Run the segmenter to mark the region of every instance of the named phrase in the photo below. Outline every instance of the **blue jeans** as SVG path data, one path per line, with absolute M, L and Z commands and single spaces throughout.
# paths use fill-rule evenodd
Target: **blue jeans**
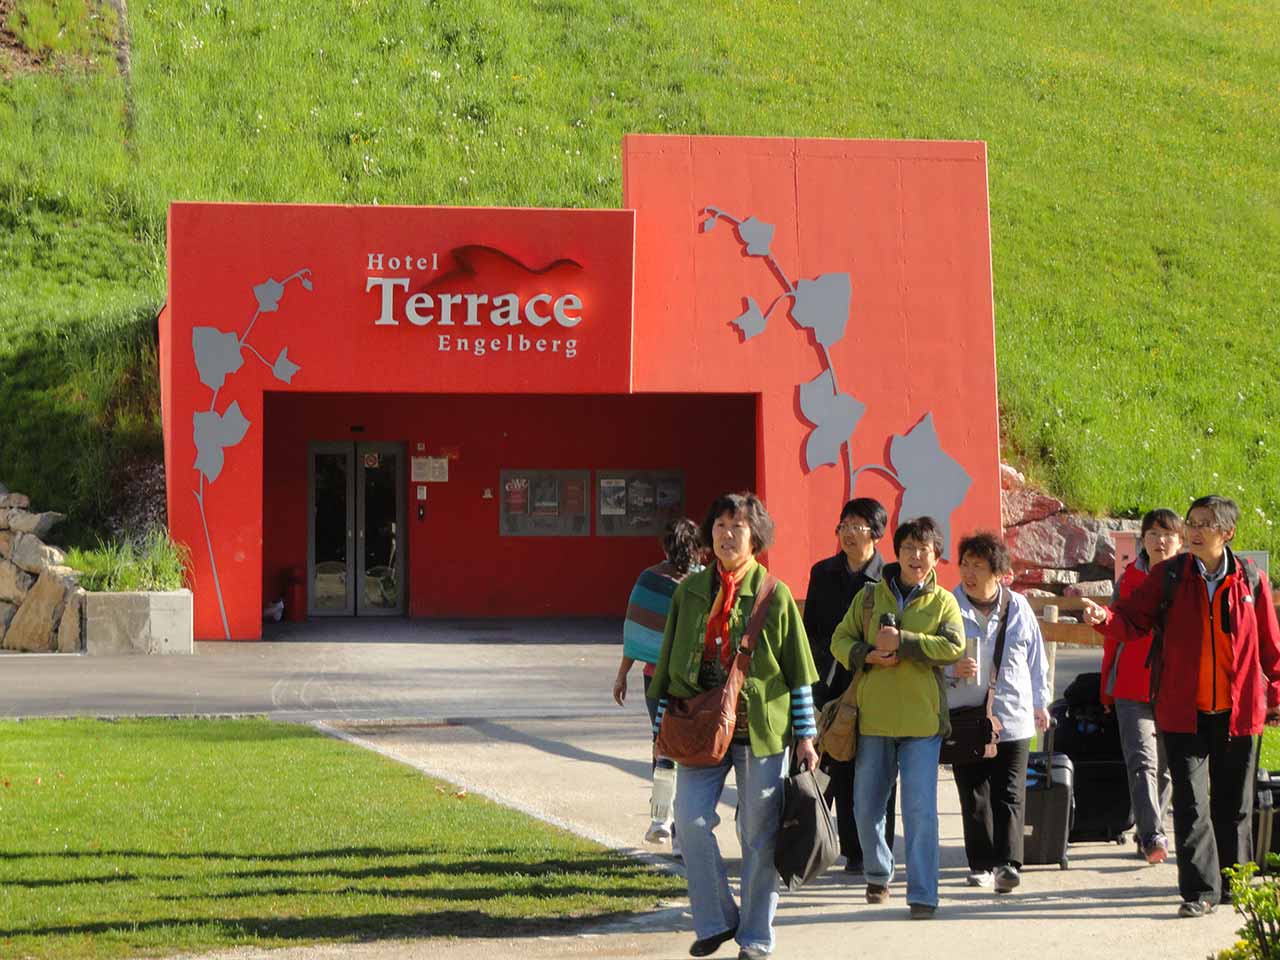
M 778 876 L 774 861 L 775 842 L 784 798 L 783 783 L 789 751 L 765 757 L 755 757 L 748 745 L 734 743 L 720 766 L 695 768 L 678 765 L 675 807 L 676 832 L 681 841 L 696 937 L 701 940 L 737 926 L 737 944 L 772 951 L 774 944 L 773 921 L 778 901 Z M 739 800 L 737 818 L 742 848 L 741 909 L 735 902 L 729 887 L 725 866 L 714 831 L 720 820 L 715 810 L 731 767 L 734 771 Z
M 937 805 L 937 780 L 941 736 L 900 738 L 859 735 L 856 755 L 854 811 L 864 858 L 864 874 L 869 884 L 887 885 L 892 881 L 895 869 L 894 855 L 884 836 L 886 802 L 900 772 L 902 780 L 900 795 L 907 862 L 907 903 L 936 906 L 938 902 L 939 836 Z

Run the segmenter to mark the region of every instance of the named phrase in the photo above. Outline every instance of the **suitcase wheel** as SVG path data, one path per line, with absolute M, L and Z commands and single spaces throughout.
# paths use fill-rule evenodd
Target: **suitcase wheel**
M 1060 870 L 1067 870 L 1069 866 L 1068 857 L 1064 856 L 1059 863 Z

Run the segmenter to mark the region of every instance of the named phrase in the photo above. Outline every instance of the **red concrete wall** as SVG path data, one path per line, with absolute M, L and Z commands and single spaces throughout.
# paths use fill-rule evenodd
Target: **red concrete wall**
M 307 443 L 320 440 L 405 441 L 410 457 L 420 441 L 432 457 L 452 447 L 460 456 L 450 462 L 449 482 L 428 484 L 427 518 L 419 522 L 407 465 L 409 615 L 424 617 L 620 615 L 639 570 L 662 559 L 660 547 L 652 537 L 499 537 L 500 469 L 679 469 L 685 472 L 686 509 L 697 522 L 719 492 L 753 486 L 756 459 L 753 397 L 695 396 L 509 396 L 359 397 L 267 394 L 263 547 L 263 596 L 277 597 L 289 568 L 307 564 Z M 481 498 L 486 486 L 495 492 L 492 501 Z M 358 435 L 350 433 L 351 423 L 365 427 Z
M 748 254 L 731 224 L 721 219 L 708 233 L 700 230 L 705 205 L 714 205 L 740 219 L 752 216 L 774 228 L 766 247 L 790 283 L 835 272 L 851 275 L 845 335 L 828 347 L 838 386 L 866 407 L 849 440 L 852 466 L 888 464 L 889 441 L 932 416 L 941 449 L 973 481 L 959 507 L 950 514 L 952 542 L 977 527 L 999 530 L 998 423 L 985 144 L 979 143 L 630 136 L 624 139 L 624 206 L 636 209 L 636 330 L 632 378 L 636 391 L 757 391 L 761 396 L 759 482 L 782 535 L 772 557 L 773 570 L 802 590 L 810 563 L 835 551 L 834 522 L 850 491 L 850 463 L 808 467 L 803 451 L 813 426 L 800 411 L 799 387 L 823 371 L 824 361 L 813 331 L 796 324 L 783 301 L 768 318 L 764 331 L 744 341 L 729 323 L 745 311 L 747 296 L 765 310 L 786 289 L 765 258 Z M 858 474 L 852 494 L 878 497 L 895 517 L 903 488 L 873 470 Z M 954 568 L 944 564 L 939 575 L 950 585 L 957 581 Z M 680 362 L 673 362 L 668 347 L 680 343 Z

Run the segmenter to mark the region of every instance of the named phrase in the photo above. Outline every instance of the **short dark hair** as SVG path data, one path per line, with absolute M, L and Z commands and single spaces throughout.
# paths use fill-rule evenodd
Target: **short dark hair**
M 1141 522 L 1140 537 L 1143 536 L 1153 528 L 1157 526 L 1169 531 L 1182 535 L 1183 531 L 1183 520 L 1170 508 L 1158 508 L 1149 511 L 1144 515 Z
M 727 513 L 735 517 L 741 515 L 750 526 L 752 554 L 757 554 L 767 550 L 774 540 L 774 524 L 762 500 L 750 491 L 743 492 L 722 494 L 713 502 L 701 526 L 702 542 L 710 549 L 713 545 L 713 528 L 716 520 Z
M 998 576 L 1011 571 L 1010 552 L 998 535 L 989 531 L 978 531 L 960 540 L 957 555 L 962 562 L 967 554 L 986 562 L 993 574 Z
M 857 517 L 865 521 L 870 528 L 872 539 L 878 540 L 883 534 L 887 525 L 888 515 L 882 504 L 874 498 L 863 497 L 849 500 L 842 509 L 839 520 L 840 524 L 850 517 Z
M 1236 503 L 1231 499 L 1216 495 L 1207 495 L 1195 499 L 1188 508 L 1186 516 L 1189 520 L 1191 511 L 1198 508 L 1206 509 L 1212 514 L 1215 527 L 1224 533 L 1235 530 L 1239 517 L 1239 509 Z
M 680 517 L 672 520 L 666 525 L 662 539 L 662 544 L 666 557 L 679 572 L 687 573 L 697 560 L 701 549 L 699 529 L 696 523 L 687 517 Z
M 895 554 L 900 553 L 902 543 L 909 538 L 917 540 L 921 543 L 932 546 L 935 556 L 940 558 L 944 551 L 943 535 L 939 526 L 933 518 L 928 516 L 923 516 L 902 523 L 896 528 L 893 538 Z

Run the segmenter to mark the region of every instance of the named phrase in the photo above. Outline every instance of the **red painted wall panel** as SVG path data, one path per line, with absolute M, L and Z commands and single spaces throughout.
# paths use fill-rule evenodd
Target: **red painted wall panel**
M 948 514 L 952 544 L 966 531 L 999 527 L 998 434 L 985 149 L 982 143 L 958 143 L 633 136 L 624 139 L 624 206 L 636 208 L 636 335 L 633 378 L 636 390 L 760 391 L 760 482 L 784 538 L 772 553 L 773 568 L 802 591 L 809 564 L 836 549 L 831 528 L 850 491 L 850 472 L 865 465 L 918 465 L 913 479 L 899 473 L 897 482 L 874 470 L 859 471 L 851 493 L 880 498 L 894 519 L 906 488 L 941 515 L 947 490 L 926 490 L 932 477 L 957 469 L 971 481 L 961 501 Z M 763 313 L 795 282 L 843 272 L 851 281 L 845 332 L 827 346 L 837 389 L 865 406 L 837 465 L 809 465 L 804 450 L 815 425 L 801 411 L 800 386 L 816 379 L 828 365 L 815 333 L 794 321 L 785 297 L 768 317 L 764 330 L 744 340 L 730 323 L 754 301 Z M 710 204 L 741 220 L 752 217 L 774 227 L 766 245 L 775 265 L 750 251 L 732 223 L 719 219 L 707 233 L 699 229 Z M 889 457 L 891 439 L 921 425 L 913 440 L 923 438 L 931 423 L 937 432 L 938 470 L 919 469 L 926 455 Z M 662 346 L 683 343 L 685 362 L 671 363 Z M 939 574 L 954 584 L 955 570 L 945 563 Z
M 428 484 L 427 517 L 418 522 L 412 485 L 407 485 L 409 613 L 421 617 L 621 615 L 638 571 L 661 559 L 661 549 L 653 537 L 499 537 L 500 469 L 682 469 L 685 473 L 686 509 L 697 522 L 719 492 L 753 486 L 755 455 L 754 397 L 692 396 L 488 396 L 385 397 L 267 394 L 266 426 L 263 595 L 277 597 L 290 567 L 305 566 L 307 545 L 307 449 L 312 440 L 405 441 L 410 457 L 420 441 L 432 457 L 456 447 L 460 458 L 451 462 L 449 482 Z M 358 437 L 349 431 L 353 423 L 365 427 Z M 484 487 L 493 489 L 494 500 L 482 499 Z

